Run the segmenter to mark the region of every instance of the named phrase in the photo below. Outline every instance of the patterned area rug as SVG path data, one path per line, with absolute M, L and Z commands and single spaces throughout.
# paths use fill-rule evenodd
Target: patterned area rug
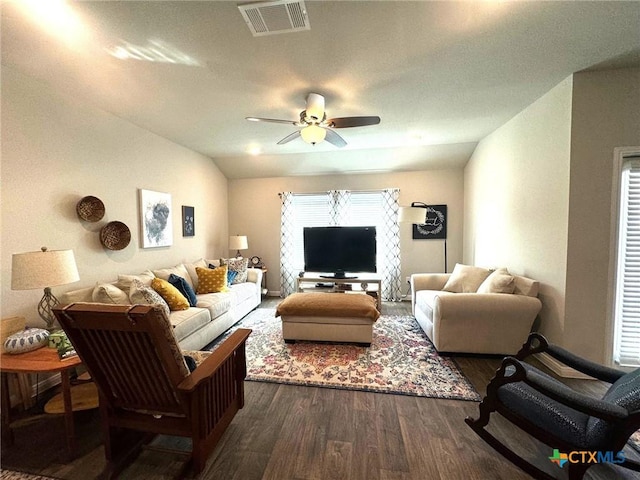
M 374 327 L 373 342 L 370 348 L 351 344 L 301 342 L 286 344 L 282 337 L 281 321 L 275 317 L 275 309 L 258 309 L 251 313 L 223 337 L 227 336 L 236 328 L 249 328 L 253 331 L 247 342 L 247 380 L 367 391 L 427 397 L 474 401 L 480 401 L 480 396 L 452 359 L 440 356 L 414 319 L 409 316 L 380 316 Z

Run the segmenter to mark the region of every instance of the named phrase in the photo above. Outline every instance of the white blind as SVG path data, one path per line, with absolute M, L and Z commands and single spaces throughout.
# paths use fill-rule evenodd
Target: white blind
M 640 367 L 640 160 L 635 159 L 626 161 L 622 169 L 619 228 L 618 261 L 616 293 L 614 359 L 621 366 Z

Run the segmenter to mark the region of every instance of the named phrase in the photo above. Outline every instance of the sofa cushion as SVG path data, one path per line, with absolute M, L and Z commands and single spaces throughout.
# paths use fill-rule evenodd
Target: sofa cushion
M 190 307 L 188 300 L 181 292 L 166 280 L 159 278 L 154 278 L 150 286 L 165 300 L 171 311 L 185 310 Z
M 137 275 L 124 275 L 122 274 L 118 275 L 118 280 L 116 284 L 119 288 L 126 292 L 130 290 L 133 279 L 140 281 L 143 285 L 150 286 L 152 281 L 155 276 L 149 269 Z
M 214 319 L 230 310 L 234 306 L 233 301 L 233 294 L 229 292 L 216 292 L 218 293 L 201 294 L 197 296 L 198 301 L 196 305 L 200 308 L 206 308 L 209 312 L 212 320 Z
M 475 293 L 484 280 L 488 277 L 491 272 L 488 269 L 484 268 L 460 264 L 456 264 L 450 277 L 443 288 L 444 291 L 455 293 Z
M 204 326 L 211 321 L 211 316 L 207 309 L 193 307 L 186 310 L 175 311 L 171 312 L 169 319 L 172 326 L 175 338 L 179 342 Z
M 93 302 L 109 304 L 128 304 L 130 303 L 128 294 L 113 284 L 107 283 L 97 284 L 92 293 L 92 300 Z
M 187 283 L 188 283 L 193 290 L 194 287 L 192 281 L 185 265 L 183 264 L 179 264 L 172 268 L 162 269 L 152 271 L 156 277 L 163 279 L 168 281 L 171 274 L 184 278 Z
M 170 284 L 177 288 L 180 292 L 188 301 L 190 306 L 192 307 L 196 306 L 197 301 L 195 292 L 185 278 L 178 276 L 174 274 L 171 274 L 168 280 Z
M 129 295 L 132 304 L 143 304 L 158 305 L 165 313 L 168 318 L 170 314 L 169 307 L 162 297 L 154 290 L 149 286 L 145 285 L 137 279 L 132 279 Z
M 221 292 L 227 292 L 229 291 L 227 283 L 227 266 L 223 266 L 213 269 L 196 267 L 196 272 L 198 276 L 198 286 L 196 292 L 198 294 L 203 294 Z
M 235 297 L 234 302 L 234 306 L 241 303 L 246 300 L 250 298 L 255 298 L 257 289 L 256 284 L 249 282 L 244 282 L 246 283 L 231 285 L 230 287 L 231 291 Z
M 515 287 L 515 280 L 513 275 L 509 274 L 506 268 L 500 268 L 491 273 L 482 283 L 477 289 L 477 293 L 496 293 L 513 294 Z
M 237 274 L 233 280 L 233 284 L 243 283 L 247 281 L 248 258 L 230 258 L 228 259 L 220 259 L 221 265 L 228 265 L 228 270 L 237 272 Z

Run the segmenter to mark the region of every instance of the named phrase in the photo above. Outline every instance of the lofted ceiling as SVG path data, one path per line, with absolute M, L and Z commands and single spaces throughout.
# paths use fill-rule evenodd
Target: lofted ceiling
M 405 171 L 463 166 L 479 141 L 572 73 L 590 68 L 640 66 L 640 2 L 518 2 L 305 1 L 310 30 L 254 37 L 234 1 L 109 1 L 75 2 L 20 0 L 2 3 L 2 66 L 36 78 L 60 93 L 70 95 L 213 159 L 228 179 L 297 175 Z M 247 116 L 297 120 L 310 91 L 325 95 L 328 117 L 379 115 L 380 125 L 337 130 L 349 144 L 341 150 L 326 142 L 310 145 L 298 139 L 281 146 L 275 143 L 296 130 L 293 125 L 247 122 Z

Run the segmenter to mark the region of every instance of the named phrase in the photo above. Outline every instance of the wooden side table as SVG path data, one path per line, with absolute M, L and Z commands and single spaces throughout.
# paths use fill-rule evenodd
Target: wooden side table
M 11 447 L 14 441 L 14 436 L 10 426 L 11 422 L 10 413 L 10 401 L 7 374 L 12 373 L 60 373 L 62 384 L 62 400 L 68 451 L 71 456 L 75 454 L 77 446 L 75 436 L 70 379 L 69 373 L 82 363 L 78 356 L 61 361 L 55 349 L 43 347 L 33 351 L 20 354 L 0 354 L 0 364 L 2 395 L 1 411 L 2 423 L 2 442 Z

